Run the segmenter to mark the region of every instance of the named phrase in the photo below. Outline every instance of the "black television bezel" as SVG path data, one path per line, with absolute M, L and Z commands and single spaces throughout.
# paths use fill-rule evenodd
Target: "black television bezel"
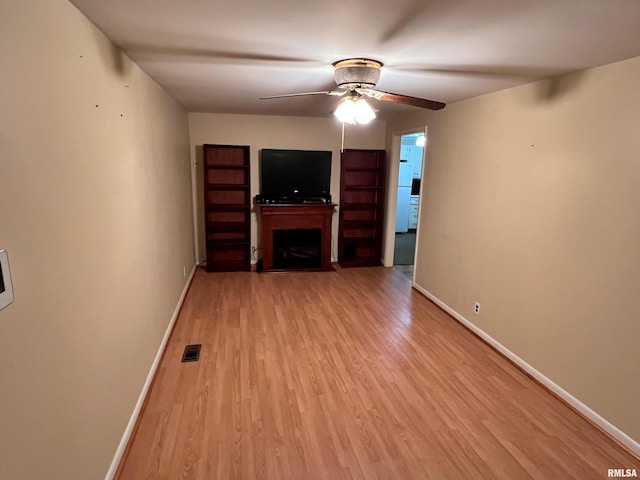
M 262 148 L 260 152 L 260 196 L 264 198 L 302 199 L 317 198 L 330 198 L 331 180 L 332 160 L 333 152 L 329 150 L 309 150 Z M 326 186 L 326 190 L 322 189 L 309 189 L 308 185 L 299 187 L 306 187 L 296 189 L 293 183 L 289 189 L 275 189 L 265 190 L 264 183 L 265 176 L 264 163 L 264 156 L 265 152 L 271 155 L 280 155 L 279 162 L 285 162 L 290 161 L 295 162 L 306 161 L 311 162 L 319 160 L 326 163 L 321 168 L 324 181 L 322 187 Z M 310 172 L 304 172 L 306 175 Z

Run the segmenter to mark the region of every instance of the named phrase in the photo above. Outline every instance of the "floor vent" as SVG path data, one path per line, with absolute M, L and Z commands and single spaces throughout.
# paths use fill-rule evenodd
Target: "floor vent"
M 187 345 L 185 348 L 182 359 L 182 362 L 193 362 L 198 361 L 200 353 L 201 348 L 201 344 L 195 344 L 191 345 Z

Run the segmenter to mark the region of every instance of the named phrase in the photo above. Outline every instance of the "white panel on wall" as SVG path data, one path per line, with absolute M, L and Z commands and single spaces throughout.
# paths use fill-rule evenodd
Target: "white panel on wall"
M 8 255 L 5 250 L 0 250 L 0 310 L 1 310 L 13 302 L 14 298 L 11 275 L 9 266 Z

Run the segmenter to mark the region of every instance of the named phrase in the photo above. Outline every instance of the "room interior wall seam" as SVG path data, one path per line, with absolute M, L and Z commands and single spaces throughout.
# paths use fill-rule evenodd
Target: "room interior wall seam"
M 104 480 L 113 480 L 127 447 L 132 435 L 139 416 L 150 388 L 161 359 L 166 348 L 168 341 L 185 299 L 190 286 L 194 277 L 198 265 L 196 263 L 192 269 L 177 303 L 176 307 L 168 325 L 155 357 L 152 363 L 138 399 L 120 442 L 117 448 L 110 466 Z
M 640 443 L 632 438 L 550 379 L 492 337 L 449 306 L 437 297 L 414 281 L 413 287 L 481 339 L 537 381 L 544 387 L 575 410 L 587 420 L 613 439 L 640 459 Z

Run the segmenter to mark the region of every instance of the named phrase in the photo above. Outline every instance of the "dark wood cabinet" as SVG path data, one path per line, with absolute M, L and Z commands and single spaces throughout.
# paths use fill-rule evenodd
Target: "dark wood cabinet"
M 250 159 L 249 146 L 212 145 L 204 144 L 203 148 L 204 172 L 204 200 L 207 264 L 207 271 L 250 271 Z
M 338 256 L 339 264 L 343 267 L 374 266 L 381 265 L 384 211 L 385 179 L 385 150 L 358 150 L 346 149 L 341 156 L 341 179 L 338 247 Z

